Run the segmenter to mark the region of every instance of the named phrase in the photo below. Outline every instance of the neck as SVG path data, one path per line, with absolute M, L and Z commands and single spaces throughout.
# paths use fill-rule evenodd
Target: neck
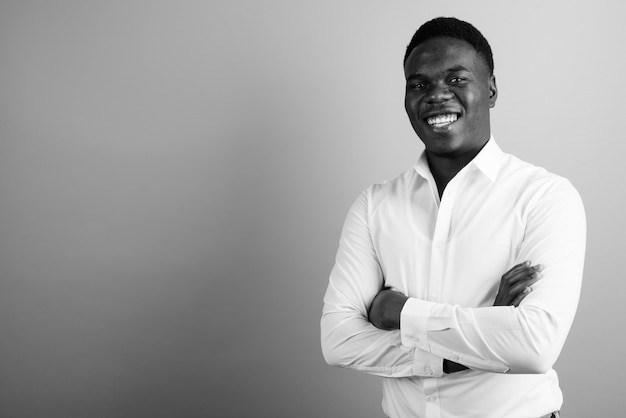
M 451 156 L 435 154 L 428 150 L 426 150 L 426 154 L 431 172 L 437 185 L 439 196 L 441 198 L 446 187 L 450 180 L 455 177 L 458 172 L 471 162 L 484 146 L 484 144 L 479 149 L 458 155 Z

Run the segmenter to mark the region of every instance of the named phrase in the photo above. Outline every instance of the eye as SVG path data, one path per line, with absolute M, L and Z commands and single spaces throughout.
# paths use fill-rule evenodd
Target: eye
M 409 89 L 418 90 L 420 90 L 426 87 L 426 83 L 420 81 L 409 84 L 408 87 Z
M 462 82 L 466 80 L 462 78 L 457 76 L 455 76 L 451 78 L 449 82 L 452 84 L 457 84 Z

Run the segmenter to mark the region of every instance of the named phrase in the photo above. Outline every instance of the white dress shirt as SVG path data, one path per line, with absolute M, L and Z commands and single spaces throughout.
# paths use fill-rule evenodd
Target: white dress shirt
M 369 187 L 357 199 L 347 215 L 324 301 L 321 329 L 323 355 L 329 364 L 355 369 L 383 377 L 383 410 L 391 418 L 453 418 L 535 418 L 561 408 L 562 397 L 556 373 L 552 368 L 564 343 L 574 317 L 580 294 L 585 248 L 586 225 L 583 205 L 577 192 L 567 180 L 502 152 L 492 137 L 479 154 L 448 183 L 441 200 L 424 152 L 415 167 L 391 180 Z M 544 265 L 543 276 L 518 307 L 493 307 L 501 276 L 513 266 L 526 260 Z M 368 320 L 367 313 L 373 299 L 385 284 L 410 297 L 401 313 L 400 330 L 386 331 L 375 328 Z M 442 368 L 443 358 L 468 366 L 471 370 L 444 375 Z

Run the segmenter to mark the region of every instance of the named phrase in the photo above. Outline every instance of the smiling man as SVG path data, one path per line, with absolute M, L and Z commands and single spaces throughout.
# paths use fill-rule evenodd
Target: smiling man
M 490 132 L 490 109 L 496 105 L 497 89 L 491 48 L 480 32 L 470 24 L 453 18 L 435 18 L 418 29 L 407 48 L 404 64 L 406 82 L 405 106 L 410 122 L 425 148 L 415 166 L 393 179 L 369 187 L 355 201 L 346 218 L 324 302 L 321 325 L 323 353 L 327 363 L 383 376 L 383 411 L 393 418 L 424 417 L 533 418 L 558 416 L 563 399 L 556 372 L 552 368 L 562 348 L 574 318 L 581 288 L 586 229 L 584 210 L 578 193 L 567 180 L 501 151 Z

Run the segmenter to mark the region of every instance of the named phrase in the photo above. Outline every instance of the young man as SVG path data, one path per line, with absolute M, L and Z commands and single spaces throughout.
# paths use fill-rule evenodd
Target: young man
M 418 28 L 407 49 L 404 64 L 406 83 L 405 107 L 413 128 L 426 148 L 414 167 L 393 179 L 367 188 L 356 200 L 347 216 L 325 298 L 321 325 L 323 353 L 327 363 L 383 376 L 383 411 L 391 418 L 426 417 L 534 418 L 557 416 L 563 399 L 553 368 L 574 318 L 581 287 L 586 231 L 584 210 L 578 193 L 567 180 L 502 152 L 490 133 L 490 109 L 496 105 L 497 91 L 491 47 L 474 26 L 453 18 L 437 18 Z

